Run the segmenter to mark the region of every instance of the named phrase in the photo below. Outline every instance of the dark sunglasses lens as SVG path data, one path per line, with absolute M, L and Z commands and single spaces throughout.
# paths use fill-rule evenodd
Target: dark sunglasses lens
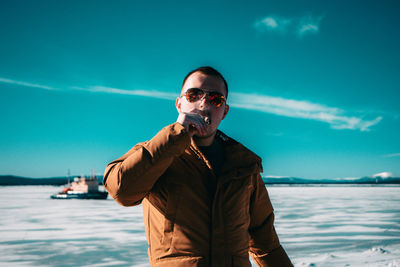
M 224 100 L 224 99 L 223 95 L 222 95 L 218 93 L 210 93 L 209 96 L 210 102 L 217 107 L 219 107 L 223 104 Z
M 202 97 L 204 93 L 200 89 L 196 88 L 191 88 L 186 91 L 187 100 L 190 102 L 194 102 L 198 100 Z

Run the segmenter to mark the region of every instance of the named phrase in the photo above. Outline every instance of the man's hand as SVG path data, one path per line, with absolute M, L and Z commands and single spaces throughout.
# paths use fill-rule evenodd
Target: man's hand
M 206 122 L 204 117 L 196 113 L 180 113 L 178 117 L 177 122 L 184 126 L 187 131 L 188 132 L 190 137 L 193 137 L 195 135 L 203 136 L 206 135 L 206 130 L 208 126 Z

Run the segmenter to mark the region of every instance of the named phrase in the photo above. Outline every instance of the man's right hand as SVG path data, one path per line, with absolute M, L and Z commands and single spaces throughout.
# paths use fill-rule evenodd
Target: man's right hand
M 177 122 L 184 126 L 190 137 L 192 137 L 195 135 L 203 136 L 206 135 L 206 130 L 208 126 L 202 116 L 196 113 L 180 113 L 177 119 Z

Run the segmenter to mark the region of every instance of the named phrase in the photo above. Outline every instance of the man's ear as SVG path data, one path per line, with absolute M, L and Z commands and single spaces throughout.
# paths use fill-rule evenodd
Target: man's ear
M 175 105 L 176 105 L 176 110 L 177 108 L 178 113 L 181 113 L 181 98 L 179 97 L 177 97 Z
M 224 114 L 222 120 L 225 118 L 229 110 L 229 105 L 226 104 L 224 110 Z

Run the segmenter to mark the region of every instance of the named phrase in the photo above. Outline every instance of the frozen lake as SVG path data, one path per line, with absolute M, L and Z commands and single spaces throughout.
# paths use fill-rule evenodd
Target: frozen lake
M 145 239 L 141 206 L 128 208 L 120 206 L 111 199 L 103 200 L 53 200 L 48 197 L 61 188 L 49 186 L 20 186 L 18 187 L 0 187 L 0 266 L 147 266 L 147 244 Z M 276 228 L 282 243 L 295 266 L 382 266 L 392 267 L 400 267 L 400 187 L 269 187 L 268 190 L 276 213 Z

